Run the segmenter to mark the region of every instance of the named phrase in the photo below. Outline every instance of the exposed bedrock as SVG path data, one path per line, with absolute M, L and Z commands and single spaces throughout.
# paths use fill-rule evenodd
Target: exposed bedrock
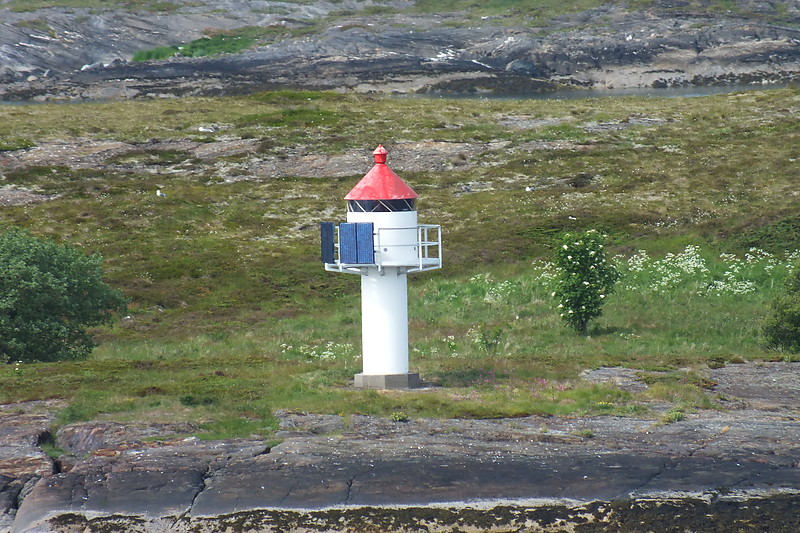
M 800 530 L 800 370 L 797 363 L 752 363 L 709 370 L 709 379 L 726 403 L 720 410 L 696 412 L 670 424 L 646 417 L 532 417 L 498 420 L 414 420 L 403 422 L 365 416 L 314 415 L 297 412 L 278 412 L 280 444 L 272 446 L 255 439 L 207 441 L 185 436 L 199 431 L 192 424 L 78 423 L 60 428 L 53 441 L 63 454 L 53 463 L 29 439 L 13 450 L 1 442 L 0 524 L 15 533 L 130 532 L 367 531 L 643 531 L 751 531 L 794 532 Z M 35 409 L 25 403 L 0 410 L 1 435 L 35 435 L 44 430 Z M 606 368 L 585 372 L 582 378 L 634 390 L 648 387 L 637 370 Z
M 714 16 L 677 11 L 665 2 L 649 11 L 628 11 L 619 6 L 607 6 L 553 20 L 547 27 L 507 27 L 488 21 L 478 26 L 467 26 L 457 13 L 427 15 L 397 14 L 367 17 L 358 13 L 367 3 L 351 1 L 352 17 L 336 20 L 329 27 L 302 37 L 292 37 L 289 30 L 303 27 L 340 4 L 315 3 L 317 12 L 306 6 L 256 9 L 258 2 L 237 2 L 237 11 L 211 11 L 189 6 L 169 15 L 142 16 L 124 13 L 42 10 L 24 15 L 0 8 L 0 41 L 0 97 L 8 99 L 43 98 L 99 98 L 229 94 L 284 87 L 366 91 L 427 92 L 433 91 L 518 93 L 552 89 L 560 84 L 598 88 L 655 87 L 733 83 L 768 83 L 795 80 L 800 72 L 800 32 L 795 24 L 775 25 L 755 12 L 748 17 L 725 14 Z M 185 42 L 200 37 L 206 28 L 229 29 L 247 24 L 287 29 L 275 42 L 236 54 L 203 58 L 180 58 L 142 63 L 129 62 L 135 50 Z M 772 11 L 782 8 L 786 20 L 800 20 L 796 4 L 777 2 Z M 409 2 L 386 2 L 399 9 Z M 42 22 L 25 24 L 32 16 Z

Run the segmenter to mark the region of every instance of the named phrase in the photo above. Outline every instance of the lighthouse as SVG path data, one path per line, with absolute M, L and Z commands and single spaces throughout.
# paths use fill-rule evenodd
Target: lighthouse
M 440 225 L 418 225 L 416 205 L 418 195 L 397 175 L 387 166 L 387 150 L 380 145 L 373 153 L 374 165 L 344 198 L 347 202 L 347 223 L 322 222 L 320 227 L 322 260 L 327 271 L 356 274 L 361 276 L 362 346 L 363 372 L 355 375 L 355 387 L 382 389 L 407 389 L 419 386 L 419 375 L 409 371 L 407 274 L 441 268 L 442 258 L 441 229 Z

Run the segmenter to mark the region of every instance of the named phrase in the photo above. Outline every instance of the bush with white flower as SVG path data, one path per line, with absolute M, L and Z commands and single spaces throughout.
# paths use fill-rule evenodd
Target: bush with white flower
M 568 325 L 580 334 L 586 334 L 589 321 L 602 315 L 602 307 L 606 297 L 613 291 L 614 285 L 619 278 L 619 274 L 615 266 L 607 261 L 604 250 L 605 236 L 595 230 L 590 230 L 579 235 L 567 234 L 555 255 L 555 264 L 558 270 L 557 287 L 552 296 L 557 299 L 560 315 Z
M 800 353 L 800 262 L 798 262 L 784 283 L 783 288 L 770 303 L 770 313 L 763 323 L 763 335 L 769 348 L 785 350 L 792 353 Z

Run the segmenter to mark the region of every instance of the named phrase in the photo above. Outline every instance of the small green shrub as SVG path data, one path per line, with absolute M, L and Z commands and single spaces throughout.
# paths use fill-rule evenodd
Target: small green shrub
M 30 140 L 25 138 L 16 137 L 14 138 L 4 140 L 0 139 L 0 152 L 7 151 L 13 151 L 27 149 L 36 146 L 34 142 Z
M 770 314 L 765 320 L 763 326 L 763 334 L 769 348 L 782 349 L 794 353 L 800 352 L 800 263 L 798 263 L 791 274 L 787 278 L 782 289 L 770 303 Z
M 496 355 L 501 345 L 501 342 L 503 338 L 503 328 L 499 327 L 492 327 L 480 326 L 478 329 L 469 329 L 468 334 L 472 339 L 476 346 L 478 346 L 485 355 L 490 356 Z
M 604 251 L 604 236 L 595 230 L 590 230 L 580 235 L 567 234 L 564 238 L 562 244 L 556 251 L 555 264 L 559 270 L 557 288 L 553 295 L 559 302 L 560 315 L 568 325 L 580 334 L 586 334 L 589 321 L 602 315 L 602 307 L 605 297 L 612 292 L 619 275 L 617 269 L 607 261 Z
M 683 420 L 686 418 L 686 414 L 683 408 L 677 405 L 665 413 L 661 418 L 661 422 L 664 424 L 668 424 L 678 422 Z
M 390 414 L 390 419 L 397 422 L 408 422 L 410 419 L 408 415 L 405 412 L 401 411 L 395 411 Z
M 217 402 L 214 398 L 207 396 L 181 395 L 178 401 L 183 405 L 188 407 L 192 407 L 212 405 Z
M 85 328 L 110 322 L 113 311 L 123 311 L 127 304 L 121 293 L 108 286 L 102 279 L 101 258 L 98 254 L 88 256 L 75 249 L 35 238 L 25 231 L 13 229 L 0 235 L 0 361 L 13 362 L 56 361 L 86 357 L 95 345 Z
M 39 447 L 53 460 L 57 460 L 64 452 L 58 445 L 54 436 L 51 432 L 47 431 L 40 436 L 38 442 Z

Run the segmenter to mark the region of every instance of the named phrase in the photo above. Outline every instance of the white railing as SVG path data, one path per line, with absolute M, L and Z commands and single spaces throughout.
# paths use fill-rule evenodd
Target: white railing
M 332 263 L 325 263 L 325 270 L 331 271 L 360 274 L 364 275 L 369 267 L 376 266 L 380 271 L 389 266 L 404 266 L 408 268 L 406 272 L 411 273 L 438 269 L 442 267 L 442 253 L 441 226 L 428 224 L 405 228 L 378 228 L 375 237 L 375 265 L 342 263 L 340 259 L 339 230 L 337 225 L 335 245 L 336 261 Z M 396 243 L 397 239 L 387 238 L 381 239 L 381 233 L 416 230 L 416 242 Z M 398 255 L 407 259 L 398 260 Z M 416 253 L 409 249 L 413 247 Z M 404 248 L 409 253 L 403 253 Z
M 408 273 L 439 269 L 442 265 L 442 254 L 441 225 L 417 225 L 418 239 L 418 267 L 409 269 Z M 431 233 L 436 233 L 432 238 Z

